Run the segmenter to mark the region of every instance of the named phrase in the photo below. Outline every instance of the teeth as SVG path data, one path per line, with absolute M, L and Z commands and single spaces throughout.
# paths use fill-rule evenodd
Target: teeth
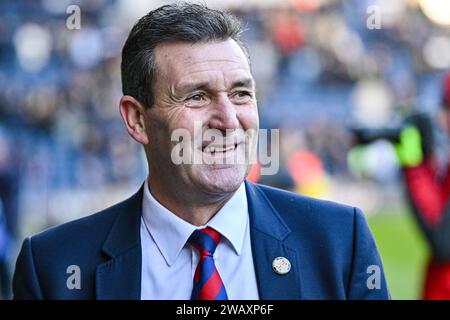
M 220 152 L 226 152 L 226 151 L 234 149 L 236 147 L 233 145 L 225 148 L 216 146 L 217 147 L 212 146 L 208 146 L 204 148 L 203 152 L 209 153 Z

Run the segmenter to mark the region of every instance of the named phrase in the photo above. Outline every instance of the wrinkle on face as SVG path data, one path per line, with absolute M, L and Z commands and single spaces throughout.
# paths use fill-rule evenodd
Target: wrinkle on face
M 148 130 L 151 143 L 148 147 L 151 154 L 148 161 L 152 166 L 150 176 L 158 177 L 161 185 L 153 185 L 154 190 L 160 188 L 160 197 L 166 194 L 162 190 L 169 190 L 178 192 L 176 199 L 191 202 L 208 202 L 208 198 L 227 195 L 235 191 L 245 177 L 247 169 L 240 165 L 219 168 L 209 165 L 175 165 L 170 162 L 171 147 L 178 142 L 171 142 L 171 133 L 176 129 L 187 129 L 191 134 L 197 134 L 194 129 L 194 121 L 200 121 L 202 129 L 217 128 L 223 129 L 230 127 L 244 129 L 258 129 L 258 116 L 254 84 L 247 58 L 238 44 L 231 40 L 218 43 L 208 43 L 189 45 L 185 43 L 171 43 L 158 46 L 155 50 L 156 63 L 158 67 L 158 73 L 154 83 L 154 104 L 147 114 L 149 123 Z M 204 93 L 208 99 L 205 105 L 193 105 L 191 97 L 198 92 Z M 233 95 L 238 91 L 245 91 L 251 94 L 251 99 L 242 103 Z M 237 122 L 233 123 L 228 121 L 233 114 L 235 114 Z M 200 194 L 205 198 L 200 201 Z M 242 148 L 235 152 L 241 152 Z M 194 152 L 202 152 L 201 149 Z
M 158 111 L 165 114 L 165 121 L 170 127 L 169 123 L 177 123 L 179 119 L 183 116 L 185 112 L 200 112 L 195 108 L 185 107 L 185 101 L 194 91 L 184 89 L 186 87 L 196 83 L 202 83 L 204 78 L 209 79 L 210 88 L 206 92 L 214 99 L 218 100 L 223 99 L 233 90 L 232 85 L 238 79 L 251 80 L 251 87 L 247 88 L 252 95 L 251 103 L 256 104 L 254 88 L 254 82 L 247 63 L 243 63 L 238 57 L 235 59 L 216 59 L 212 58 L 207 61 L 200 61 L 194 62 L 192 57 L 176 59 L 177 53 L 175 52 L 171 57 L 170 61 L 179 61 L 174 64 L 164 64 L 164 72 L 161 74 L 159 83 L 156 87 L 157 96 L 155 100 L 155 106 Z M 234 67 L 229 67 L 226 63 L 232 63 Z M 243 111 L 238 110 L 238 115 Z M 201 121 L 201 116 L 197 118 Z M 164 82 L 164 86 L 160 84 Z M 163 56 L 168 58 L 168 55 Z

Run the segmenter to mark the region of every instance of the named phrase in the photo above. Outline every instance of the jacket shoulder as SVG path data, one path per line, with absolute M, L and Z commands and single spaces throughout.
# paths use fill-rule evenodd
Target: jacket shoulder
M 358 222 L 366 223 L 365 217 L 361 210 L 355 207 L 330 201 L 311 198 L 275 188 L 261 185 L 257 185 L 257 189 L 260 191 L 284 222 L 291 232 L 287 240 L 295 247 L 299 245 L 311 248 L 319 246 L 322 250 L 326 250 L 331 257 L 339 252 L 347 254 L 351 253 L 353 245 L 355 233 Z
M 264 185 L 256 185 L 257 189 L 259 189 L 280 214 L 284 217 L 286 214 L 290 215 L 295 212 L 298 215 L 310 216 L 322 220 L 322 218 L 331 218 L 335 217 L 343 219 L 349 219 L 353 220 L 355 217 L 355 213 L 360 215 L 360 210 L 352 206 L 327 200 L 318 199 L 301 195 L 288 191 Z
M 30 239 L 33 244 L 33 249 L 43 247 L 47 248 L 60 248 L 65 250 L 71 248 L 79 250 L 91 250 L 98 247 L 105 239 L 109 231 L 120 213 L 126 211 L 130 203 L 136 195 L 130 198 L 95 213 L 66 223 L 57 226 L 51 227 L 30 237 Z M 94 245 L 98 242 L 98 246 Z
M 291 232 L 284 240 L 284 244 L 297 254 L 299 267 L 302 271 L 303 279 L 303 292 L 308 292 L 308 298 L 321 299 L 325 296 L 341 299 L 384 299 L 389 297 L 383 274 L 383 290 L 368 291 L 366 284 L 368 267 L 373 265 L 378 266 L 382 269 L 382 263 L 374 240 L 364 215 L 360 209 L 350 206 L 330 201 L 315 199 L 270 187 L 258 185 L 257 188 L 268 201 Z
M 126 243 L 126 237 L 132 238 L 133 234 L 129 232 L 128 224 L 133 223 L 138 219 L 137 209 L 142 198 L 141 190 L 132 197 L 97 213 L 51 228 L 25 239 L 20 253 L 16 263 L 16 269 L 14 277 L 14 296 L 18 298 L 40 298 L 53 299 L 70 298 L 93 299 L 95 295 L 95 283 L 94 279 L 97 266 L 103 263 L 109 259 L 109 255 L 104 248 L 113 230 L 125 230 L 125 233 L 117 234 L 113 238 L 117 245 Z M 66 282 L 68 275 L 75 266 L 82 274 L 81 282 L 82 291 L 67 290 Z

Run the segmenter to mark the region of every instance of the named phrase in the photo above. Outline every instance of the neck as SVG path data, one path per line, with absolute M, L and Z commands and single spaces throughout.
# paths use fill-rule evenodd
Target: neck
M 233 196 L 235 192 L 217 195 L 209 195 L 195 196 L 196 193 L 191 191 L 188 195 L 179 190 L 184 188 L 166 188 L 158 182 L 148 178 L 149 191 L 156 200 L 167 209 L 177 216 L 193 225 L 198 226 L 206 225 L 209 220 L 222 208 L 229 199 Z M 189 190 L 186 187 L 185 190 Z

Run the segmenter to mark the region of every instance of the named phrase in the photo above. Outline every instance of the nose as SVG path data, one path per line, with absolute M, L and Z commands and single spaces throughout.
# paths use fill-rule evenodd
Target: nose
M 223 131 L 235 129 L 239 128 L 239 122 L 236 107 L 230 100 L 228 96 L 218 98 L 213 107 L 212 114 L 209 121 L 209 128 L 216 129 Z

